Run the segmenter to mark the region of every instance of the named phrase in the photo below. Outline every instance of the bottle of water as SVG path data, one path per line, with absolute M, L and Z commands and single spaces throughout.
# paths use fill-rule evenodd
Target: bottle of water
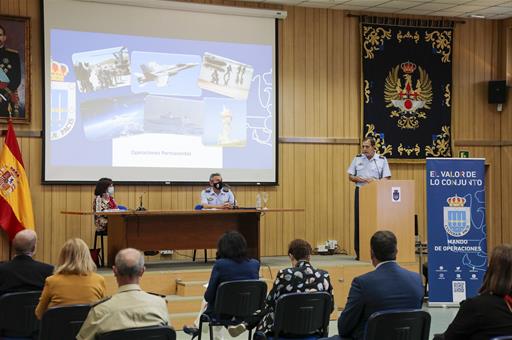
M 261 194 L 258 192 L 256 196 L 256 209 L 261 209 L 262 207 L 262 201 Z

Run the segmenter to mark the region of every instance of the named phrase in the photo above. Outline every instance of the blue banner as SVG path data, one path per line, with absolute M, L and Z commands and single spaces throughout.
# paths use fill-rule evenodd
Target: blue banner
M 485 193 L 485 159 L 455 159 L 427 158 L 426 168 L 427 188 L 428 250 L 429 305 L 457 304 L 464 299 L 477 295 L 487 267 L 486 226 Z

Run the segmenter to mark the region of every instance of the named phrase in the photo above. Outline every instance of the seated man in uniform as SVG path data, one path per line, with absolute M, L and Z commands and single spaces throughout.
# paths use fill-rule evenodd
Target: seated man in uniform
M 162 325 L 169 325 L 168 315 L 168 311 L 165 299 L 154 295 L 149 294 L 141 290 L 139 283 L 145 269 L 144 264 L 144 258 L 138 250 L 131 248 L 120 250 L 115 259 L 115 266 L 113 266 L 113 271 L 118 284 L 118 291 L 110 298 L 102 301 L 92 307 L 76 338 L 79 340 L 93 340 L 97 334 L 128 328 L 142 327 Z
M 208 209 L 233 209 L 236 205 L 235 198 L 233 193 L 228 186 L 224 184 L 222 180 L 222 176 L 218 173 L 214 173 L 210 175 L 209 184 L 210 186 L 201 192 L 201 204 L 203 208 Z

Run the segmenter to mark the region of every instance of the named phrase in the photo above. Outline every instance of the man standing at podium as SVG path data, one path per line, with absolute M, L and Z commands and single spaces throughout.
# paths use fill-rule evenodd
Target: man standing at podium
M 233 193 L 230 189 L 229 186 L 223 183 L 221 175 L 217 173 L 210 174 L 209 185 L 211 185 L 201 192 L 201 204 L 203 208 L 210 209 L 214 208 L 219 209 L 232 209 L 235 205 L 235 198 Z
M 387 160 L 384 156 L 377 154 L 375 148 L 375 139 L 368 137 L 362 141 L 362 153 L 355 156 L 347 171 L 349 176 L 349 180 L 355 183 L 355 212 L 354 218 L 355 222 L 354 235 L 354 247 L 356 255 L 356 260 L 359 260 L 359 188 L 374 180 L 387 179 L 391 179 L 391 172 Z

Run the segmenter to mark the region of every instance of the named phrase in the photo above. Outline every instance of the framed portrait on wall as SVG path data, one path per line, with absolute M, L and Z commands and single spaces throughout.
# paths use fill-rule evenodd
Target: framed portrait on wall
M 11 116 L 14 123 L 30 123 L 30 32 L 30 18 L 26 17 L 0 16 L 0 121 L 5 122 Z

